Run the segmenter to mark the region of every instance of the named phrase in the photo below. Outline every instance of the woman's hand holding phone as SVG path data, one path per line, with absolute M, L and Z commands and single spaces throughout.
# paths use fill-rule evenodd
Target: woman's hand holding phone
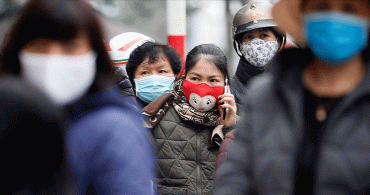
M 230 93 L 230 87 L 228 83 L 225 86 L 225 92 L 223 95 L 219 96 L 219 104 L 218 108 L 220 113 L 220 120 L 222 125 L 226 126 L 230 126 L 235 124 L 236 122 L 236 113 L 237 109 L 236 106 L 235 99 L 234 95 Z M 227 83 L 227 78 L 226 81 Z

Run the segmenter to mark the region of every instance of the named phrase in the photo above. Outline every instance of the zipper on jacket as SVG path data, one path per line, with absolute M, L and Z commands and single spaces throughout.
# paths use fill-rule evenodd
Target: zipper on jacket
M 201 137 L 200 130 L 201 129 L 197 128 L 196 141 L 197 141 L 196 154 L 196 186 L 197 194 L 201 195 L 201 185 L 200 172 L 201 166 L 200 168 L 201 156 Z

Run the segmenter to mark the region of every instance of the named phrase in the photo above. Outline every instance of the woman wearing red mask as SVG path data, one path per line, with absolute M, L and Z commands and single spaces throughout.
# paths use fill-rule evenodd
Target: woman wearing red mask
M 212 194 L 214 183 L 213 181 L 219 145 L 222 140 L 226 130 L 236 123 L 236 106 L 234 96 L 228 92 L 230 87 L 225 85 L 225 79 L 228 78 L 227 65 L 227 61 L 225 56 L 221 49 L 214 45 L 207 44 L 197 46 L 188 53 L 186 61 L 185 72 L 185 77 L 176 80 L 173 85 L 173 89 L 155 100 L 143 109 L 143 114 L 149 117 L 146 124 L 153 129 L 154 143 L 156 147 L 157 167 L 157 181 L 159 194 Z M 224 109 L 227 109 L 225 119 L 223 117 Z

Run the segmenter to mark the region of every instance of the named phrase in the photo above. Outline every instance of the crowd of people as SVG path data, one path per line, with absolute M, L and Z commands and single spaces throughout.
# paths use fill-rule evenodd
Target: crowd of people
M 370 0 L 281 0 L 277 3 L 263 0 L 255 0 L 243 5 L 235 15 L 232 28 L 234 49 L 240 58 L 235 74 L 229 74 L 227 59 L 222 49 L 213 44 L 202 44 L 192 48 L 183 60 L 173 47 L 157 42 L 151 38 L 136 32 L 125 32 L 106 42 L 95 10 L 86 0 L 29 0 L 20 13 L 6 37 L 0 53 L 0 118 L 0 139 L 2 159 L 0 163 L 5 180 L 3 194 L 218 194 L 370 194 L 370 189 L 370 54 L 369 40 L 370 18 Z M 287 33 L 295 39 L 294 43 L 288 38 Z M 183 65 L 185 73 L 180 75 Z

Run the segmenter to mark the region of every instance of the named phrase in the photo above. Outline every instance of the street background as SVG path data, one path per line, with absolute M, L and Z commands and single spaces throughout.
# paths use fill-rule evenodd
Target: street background
M 186 54 L 197 45 L 205 43 L 211 43 L 220 47 L 226 55 L 228 60 L 230 73 L 234 74 L 239 58 L 233 48 L 231 30 L 233 18 L 236 12 L 245 4 L 252 0 L 188 0 L 186 3 Z M 151 37 L 160 43 L 167 44 L 166 4 L 166 0 L 88 0 L 100 13 L 107 41 L 120 33 L 133 31 L 141 33 Z M 28 0 L 0 0 L 0 45 L 5 35 L 15 18 L 17 13 Z M 268 0 L 273 3 L 277 0 Z

